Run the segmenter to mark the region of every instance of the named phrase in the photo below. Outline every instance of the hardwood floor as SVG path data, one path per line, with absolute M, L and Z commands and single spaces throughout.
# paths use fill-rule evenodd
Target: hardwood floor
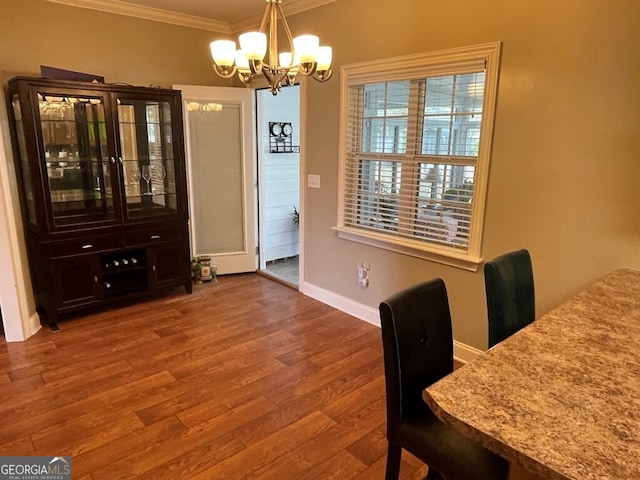
M 383 479 L 386 455 L 384 385 L 380 330 L 257 274 L 219 277 L 218 284 L 195 285 L 193 295 L 173 295 L 65 321 L 60 332 L 41 331 L 25 343 L 0 343 L 0 455 L 72 455 L 73 479 L 270 479 Z M 404 452 L 401 480 L 423 479 L 427 467 Z

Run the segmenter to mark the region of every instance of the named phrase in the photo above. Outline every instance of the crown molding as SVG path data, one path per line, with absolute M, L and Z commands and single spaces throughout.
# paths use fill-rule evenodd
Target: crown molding
M 105 12 L 182 26 L 226 34 L 232 34 L 258 26 L 262 18 L 262 14 L 251 17 L 239 22 L 231 23 L 160 9 L 133 4 L 119 0 L 47 0 L 48 2 L 90 9 Z M 285 15 L 293 15 L 331 3 L 338 0 L 289 0 L 284 8 Z
M 228 23 L 190 15 L 154 8 L 141 6 L 118 0 L 47 0 L 48 2 L 84 8 L 149 20 L 187 27 L 228 34 L 232 33 Z
M 283 7 L 284 15 L 290 16 L 338 1 L 336 0 L 287 0 Z M 241 21 L 230 24 L 230 29 L 232 33 L 237 33 L 245 31 L 252 28 L 257 28 L 261 21 L 263 15 L 262 14 L 256 15 Z

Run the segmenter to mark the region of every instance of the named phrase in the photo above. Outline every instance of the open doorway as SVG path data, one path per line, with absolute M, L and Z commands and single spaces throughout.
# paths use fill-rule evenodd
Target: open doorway
M 300 86 L 284 87 L 275 97 L 266 89 L 256 91 L 258 163 L 259 221 L 259 256 L 260 272 L 297 288 L 299 283 L 299 253 L 300 169 Z

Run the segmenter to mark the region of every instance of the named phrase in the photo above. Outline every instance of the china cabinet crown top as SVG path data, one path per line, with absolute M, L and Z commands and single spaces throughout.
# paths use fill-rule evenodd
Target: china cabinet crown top
M 51 86 L 80 90 L 84 89 L 89 90 L 122 92 L 130 92 L 134 91 L 142 94 L 154 92 L 159 93 L 163 93 L 180 94 L 180 91 L 157 86 L 141 86 L 122 83 L 110 83 L 88 82 L 58 79 L 51 79 L 39 77 L 21 76 L 16 76 L 9 80 L 8 85 L 19 84 L 48 87 Z

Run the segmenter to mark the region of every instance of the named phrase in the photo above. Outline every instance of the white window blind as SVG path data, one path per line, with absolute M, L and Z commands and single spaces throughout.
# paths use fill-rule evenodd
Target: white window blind
M 371 72 L 361 65 L 356 66 L 352 76 L 347 66 L 343 68 L 343 109 L 341 155 L 341 192 L 338 231 L 354 233 L 359 237 L 374 239 L 381 247 L 386 242 L 399 248 L 419 250 L 459 258 L 468 258 L 472 264 L 479 251 L 479 233 L 481 229 L 497 75 L 497 43 L 488 49 L 496 58 L 473 47 L 467 51 L 469 58 L 460 60 L 461 49 L 452 54 L 444 52 L 389 61 L 387 65 L 373 64 Z

